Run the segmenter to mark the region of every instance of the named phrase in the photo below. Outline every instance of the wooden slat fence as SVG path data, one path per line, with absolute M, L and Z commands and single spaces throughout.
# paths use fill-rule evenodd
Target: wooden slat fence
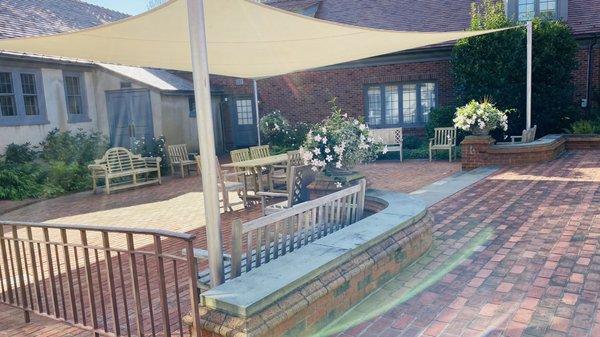
M 25 320 L 29 321 L 30 311 L 54 318 L 91 331 L 97 336 L 180 336 L 189 335 L 189 329 L 185 328 L 182 321 L 184 315 L 190 312 L 198 324 L 199 291 L 197 287 L 197 262 L 193 255 L 193 245 L 194 235 L 158 230 L 143 230 L 95 226 L 5 222 L 0 222 L 0 301 L 24 310 Z M 184 246 L 189 253 L 184 256 L 168 250 L 179 251 Z
M 357 185 L 338 191 L 320 198 L 302 203 L 276 213 L 244 223 L 238 220 L 233 223 L 230 278 L 238 277 L 242 272 L 247 272 L 297 249 L 360 220 L 363 216 L 365 201 L 366 180 L 362 179 Z

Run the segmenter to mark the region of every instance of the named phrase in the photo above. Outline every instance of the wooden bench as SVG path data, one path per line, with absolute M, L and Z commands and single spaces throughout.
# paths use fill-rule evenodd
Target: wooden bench
M 517 142 L 526 143 L 533 142 L 535 139 L 536 134 L 537 130 L 537 125 L 536 125 L 531 128 L 523 130 L 521 136 L 511 136 L 511 143 L 519 143 Z
M 370 133 L 373 138 L 377 141 L 382 141 L 385 146 L 387 146 L 387 152 L 399 152 L 399 156 L 401 163 L 403 159 L 403 128 L 384 128 L 382 129 L 370 129 Z
M 93 189 L 95 193 L 97 189 L 97 179 L 103 179 L 105 183 L 104 189 L 106 194 L 110 194 L 111 191 L 134 187 L 156 183 L 161 184 L 160 157 L 143 157 L 134 154 L 125 148 L 119 147 L 108 149 L 101 159 L 95 160 L 94 164 L 88 165 L 88 169 L 91 171 L 93 182 Z
M 456 128 L 452 127 L 446 127 L 442 128 L 434 128 L 434 138 L 430 138 L 429 145 L 429 155 L 430 163 L 432 160 L 432 152 L 440 150 L 445 150 L 449 151 L 449 161 L 452 162 L 452 155 L 454 151 L 455 160 L 457 155 L 456 148 Z
M 182 179 L 185 175 L 186 168 L 189 176 L 191 169 L 195 169 L 198 175 L 200 171 L 200 168 L 197 164 L 195 160 L 192 159 L 197 153 L 188 153 L 186 144 L 179 144 L 175 145 L 169 145 L 167 148 L 167 152 L 172 175 L 175 173 L 175 167 L 178 166 Z

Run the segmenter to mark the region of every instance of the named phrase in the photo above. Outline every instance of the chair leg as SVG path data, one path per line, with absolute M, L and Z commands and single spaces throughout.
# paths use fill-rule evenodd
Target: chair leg
M 229 197 L 228 192 L 227 190 L 223 188 L 222 191 L 223 198 L 224 212 L 228 212 L 231 210 L 232 210 L 229 203 Z
M 400 151 L 400 162 L 403 162 L 403 149 L 401 146 Z
M 109 195 L 110 193 L 110 189 L 109 184 L 110 186 L 110 180 L 107 174 L 105 177 L 105 194 Z
M 181 178 L 184 178 L 185 176 L 184 170 L 184 166 L 182 165 L 180 165 L 180 168 Z
M 429 151 L 429 161 L 432 162 L 432 150 L 430 146 Z

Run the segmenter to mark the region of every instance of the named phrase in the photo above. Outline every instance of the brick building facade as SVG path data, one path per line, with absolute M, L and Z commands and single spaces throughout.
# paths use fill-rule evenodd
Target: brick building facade
M 420 107 L 426 96 L 420 88 L 423 83 L 432 85 L 434 98 L 427 96 L 436 107 L 452 104 L 454 97 L 450 60 L 452 44 L 445 44 L 351 63 L 258 80 L 259 108 L 261 116 L 277 109 L 293 122 L 319 122 L 328 115 L 330 98 L 336 97 L 344 111 L 353 116 L 365 116 L 369 121 L 370 108 L 367 101 L 381 94 L 381 99 L 378 103 L 382 110 L 386 109 L 386 100 L 400 101 L 393 124 L 404 127 L 410 133 L 422 134 L 427 112 Z M 379 0 L 375 3 L 352 0 L 287 0 L 283 1 L 262 1 L 276 7 L 322 19 L 376 28 L 400 30 L 437 31 L 463 30 L 469 26 L 471 0 L 458 0 L 450 2 L 433 1 Z M 588 68 L 590 44 L 595 42 L 600 34 L 600 2 L 580 0 L 534 0 L 533 14 L 539 15 L 546 3 L 551 3 L 555 16 L 567 21 L 580 45 L 577 57 L 580 67 L 572 74 L 576 89 L 573 104 L 582 108 L 582 100 L 588 99 L 589 92 L 597 92 L 600 87 L 600 42 L 592 48 L 591 74 Z M 240 97 L 252 99 L 253 91 L 252 80 L 212 77 L 211 82 L 217 92 L 228 100 Z M 236 148 L 235 133 L 235 109 L 233 104 L 225 104 L 223 115 L 226 142 L 229 148 Z M 523 18 L 523 7 L 518 5 L 525 0 L 507 0 L 508 14 Z M 387 92 L 387 84 L 392 84 L 396 87 L 389 99 Z M 415 99 L 418 106 L 414 111 L 403 111 L 405 106 L 414 107 Z M 405 123 L 406 118 L 413 118 L 411 123 Z M 411 92 L 416 83 L 417 93 Z M 376 95 L 371 96 L 370 87 Z M 380 111 L 381 116 L 388 111 Z M 416 112 L 419 116 L 410 117 Z M 378 92 L 376 86 L 381 85 Z

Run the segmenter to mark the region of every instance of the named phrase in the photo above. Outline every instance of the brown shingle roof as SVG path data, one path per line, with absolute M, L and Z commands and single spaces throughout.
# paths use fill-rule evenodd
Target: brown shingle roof
M 121 13 L 77 0 L 0 0 L 0 38 L 11 38 L 36 35 L 44 35 L 86 28 L 125 18 L 126 14 Z

